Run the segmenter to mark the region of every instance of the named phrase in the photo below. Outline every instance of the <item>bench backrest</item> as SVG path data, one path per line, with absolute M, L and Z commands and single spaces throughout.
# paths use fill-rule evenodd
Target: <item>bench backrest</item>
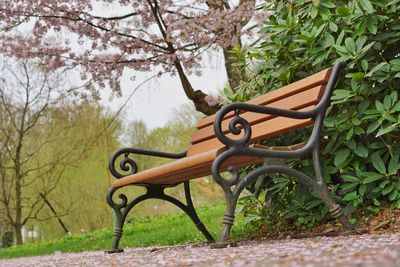
M 330 68 L 303 79 L 248 101 L 247 103 L 268 106 L 282 109 L 297 110 L 308 110 L 314 107 L 319 101 L 323 95 L 324 91 L 332 72 L 332 68 Z M 293 119 L 257 113 L 245 112 L 240 115 L 250 123 L 252 130 L 252 137 L 250 142 L 254 142 L 313 124 L 313 119 Z M 213 125 L 215 119 L 215 115 L 204 118 L 197 124 L 197 128 L 192 137 L 191 145 L 188 150 L 187 156 L 191 156 L 197 154 L 224 146 L 215 136 Z M 222 125 L 222 129 L 225 134 L 229 132 L 228 125 L 234 113 L 229 113 L 224 118 Z M 230 133 L 226 135 L 232 139 L 237 139 L 241 138 Z

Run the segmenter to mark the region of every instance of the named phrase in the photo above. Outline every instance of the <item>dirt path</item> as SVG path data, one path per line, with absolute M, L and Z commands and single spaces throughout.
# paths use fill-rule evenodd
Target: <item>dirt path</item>
M 222 249 L 211 249 L 206 245 L 196 245 L 164 247 L 153 247 L 126 249 L 124 253 L 107 255 L 103 251 L 79 253 L 58 253 L 48 256 L 19 258 L 8 260 L 0 260 L 0 266 L 135 266 L 145 267 L 150 266 L 286 266 L 305 266 L 309 267 L 316 266 L 376 266 L 381 267 L 400 266 L 400 232 L 395 234 L 343 236 L 337 237 L 323 237 L 267 241 L 254 241 L 242 243 L 237 247 Z

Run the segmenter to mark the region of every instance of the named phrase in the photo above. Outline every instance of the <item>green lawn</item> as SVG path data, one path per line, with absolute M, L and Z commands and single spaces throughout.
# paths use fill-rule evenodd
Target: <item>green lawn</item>
M 149 218 L 140 218 L 129 224 L 125 224 L 124 233 L 120 245 L 121 248 L 143 246 L 179 244 L 193 242 L 202 242 L 206 240 L 195 227 L 191 220 L 187 216 L 182 213 L 168 215 L 160 216 Z M 26 244 L 9 248 L 0 249 L 0 258 L 8 258 L 51 254 L 56 251 L 67 252 L 77 252 L 95 250 L 105 250 L 110 248 L 113 236 L 113 232 L 112 228 L 105 228 L 92 232 L 49 241 L 45 241 L 33 244 Z M 211 233 L 216 238 L 220 236 L 222 216 L 224 212 L 224 205 L 202 207 L 197 209 L 198 214 Z M 238 238 L 243 237 L 250 233 L 251 229 L 244 227 L 244 221 L 242 217 L 238 215 L 232 234 L 233 238 Z

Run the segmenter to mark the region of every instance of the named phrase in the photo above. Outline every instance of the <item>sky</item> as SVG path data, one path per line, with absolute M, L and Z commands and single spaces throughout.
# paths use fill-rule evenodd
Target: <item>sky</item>
M 185 103 L 192 103 L 185 95 L 178 76 L 171 76 L 165 73 L 162 77 L 153 79 L 140 86 L 132 96 L 123 110 L 122 116 L 130 121 L 135 120 L 141 120 L 145 122 L 149 129 L 164 126 L 172 115 L 173 109 Z M 202 76 L 193 75 L 189 76 L 190 81 L 195 89 L 200 89 L 208 94 L 218 95 L 218 91 L 222 89 L 227 82 L 227 77 L 222 54 L 211 53 L 202 60 Z M 104 106 L 109 107 L 113 111 L 118 111 L 128 99 L 132 92 L 144 81 L 158 72 L 140 72 L 126 71 L 121 81 L 122 93 L 122 97 L 111 97 L 111 92 L 108 90 L 102 90 L 101 95 L 102 99 L 100 103 Z M 135 75 L 134 81 L 130 78 Z

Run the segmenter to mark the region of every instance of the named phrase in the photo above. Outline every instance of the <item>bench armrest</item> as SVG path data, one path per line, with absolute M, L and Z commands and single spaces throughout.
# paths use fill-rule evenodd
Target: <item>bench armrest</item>
M 142 155 L 158 157 L 176 159 L 182 158 L 186 156 L 187 152 L 188 151 L 184 151 L 179 153 L 172 153 L 155 151 L 142 149 L 132 148 L 122 148 L 113 153 L 109 161 L 109 169 L 111 173 L 114 177 L 118 179 L 129 175 L 137 173 L 138 170 L 136 162 L 133 159 L 129 157 L 129 154 Z M 119 166 L 121 170 L 128 173 L 123 174 L 118 171 L 115 167 L 116 161 L 122 154 L 125 157 L 120 161 Z
M 309 111 L 296 111 L 284 109 L 275 108 L 267 106 L 244 103 L 230 103 L 222 108 L 216 115 L 214 125 L 214 129 L 216 136 L 221 142 L 229 147 L 236 146 L 245 146 L 250 141 L 252 132 L 250 123 L 239 115 L 242 111 L 246 111 L 250 112 L 274 115 L 281 117 L 285 117 L 297 119 L 304 119 L 313 118 L 317 115 L 320 110 L 318 109 L 313 109 Z M 228 138 L 222 129 L 222 122 L 225 116 L 232 111 L 234 112 L 234 116 L 229 123 L 229 132 L 235 135 L 239 135 L 244 130 L 244 136 L 240 139 L 235 140 Z

